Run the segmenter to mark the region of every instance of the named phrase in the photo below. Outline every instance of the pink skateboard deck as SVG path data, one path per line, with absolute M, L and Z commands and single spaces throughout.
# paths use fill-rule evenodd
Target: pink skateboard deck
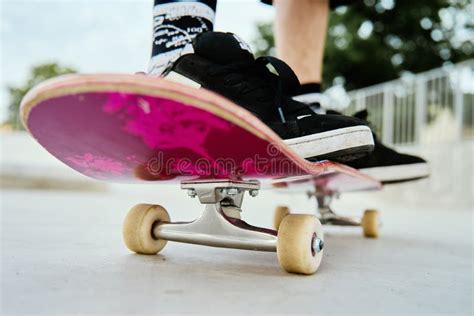
M 328 161 L 312 163 L 298 156 L 269 128 L 249 112 L 218 95 L 208 91 L 189 87 L 160 78 L 138 75 L 101 74 L 97 75 L 68 75 L 45 82 L 28 93 L 22 102 L 21 115 L 24 125 L 34 138 L 54 156 L 80 173 L 96 179 L 117 182 L 176 182 L 187 180 L 229 179 L 234 180 L 257 179 L 273 179 L 276 186 L 311 182 L 329 192 L 377 189 L 381 187 L 377 181 L 349 167 Z

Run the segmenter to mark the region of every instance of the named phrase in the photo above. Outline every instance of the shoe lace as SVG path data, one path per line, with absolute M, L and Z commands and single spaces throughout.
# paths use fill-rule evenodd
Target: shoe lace
M 293 101 L 290 109 L 288 105 L 289 101 L 289 96 L 293 95 L 300 85 L 298 78 L 288 65 L 282 61 L 274 57 L 268 56 L 264 56 L 251 61 L 233 63 L 228 65 L 211 66 L 208 71 L 208 75 L 213 76 L 225 75 L 224 80 L 224 85 L 241 85 L 238 93 L 243 94 L 256 93 L 257 97 L 259 101 L 273 101 L 276 105 L 282 124 L 287 121 L 286 116 L 298 114 L 304 109 L 307 115 L 307 106 L 302 103 Z M 273 74 L 267 66 L 270 64 L 278 75 Z

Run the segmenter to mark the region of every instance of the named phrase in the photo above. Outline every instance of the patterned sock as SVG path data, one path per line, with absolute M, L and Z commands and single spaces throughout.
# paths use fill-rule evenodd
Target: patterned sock
M 153 42 L 152 55 L 149 66 L 148 74 L 159 75 L 175 60 L 179 57 L 182 50 L 186 44 L 190 43 L 195 36 L 201 33 L 213 30 L 213 26 L 215 15 L 217 0 L 155 0 L 153 14 Z

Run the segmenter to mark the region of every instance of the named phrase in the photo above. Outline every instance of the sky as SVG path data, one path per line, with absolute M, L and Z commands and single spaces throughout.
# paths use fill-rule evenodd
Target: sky
M 146 71 L 151 51 L 152 17 L 153 0 L 0 0 L 0 118 L 2 122 L 6 117 L 6 110 L 8 99 L 6 87 L 20 85 L 26 80 L 31 66 L 52 61 L 72 67 L 83 73 L 133 73 L 137 71 Z M 257 0 L 218 0 L 215 30 L 229 31 L 237 34 L 247 42 L 251 42 L 256 33 L 255 22 L 271 20 L 274 14 L 273 8 L 262 4 Z

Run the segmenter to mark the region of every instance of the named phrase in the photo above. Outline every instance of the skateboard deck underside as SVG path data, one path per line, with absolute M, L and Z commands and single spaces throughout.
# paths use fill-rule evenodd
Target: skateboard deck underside
M 173 181 L 209 179 L 279 179 L 278 183 L 297 183 L 315 181 L 321 186 L 334 191 L 344 191 L 377 188 L 379 183 L 350 168 L 327 161 L 311 163 L 299 157 L 270 130 L 250 113 L 221 97 L 202 89 L 196 89 L 169 82 L 163 79 L 128 75 L 75 75 L 47 83 L 32 91 L 22 103 L 22 117 L 28 130 L 42 146 L 64 163 L 83 174 L 97 179 L 120 182 Z

